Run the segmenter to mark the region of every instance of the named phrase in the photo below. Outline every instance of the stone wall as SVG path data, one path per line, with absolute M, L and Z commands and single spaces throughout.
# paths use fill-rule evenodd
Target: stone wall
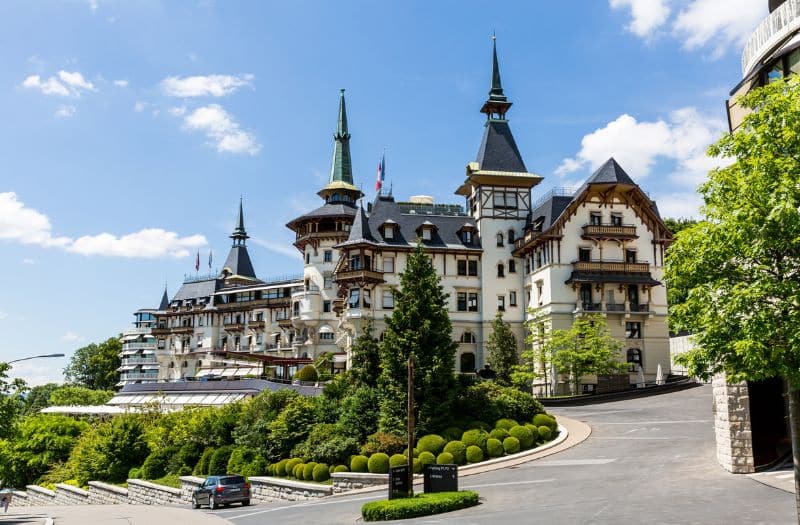
M 89 504 L 125 504 L 129 503 L 129 494 L 126 488 L 114 485 L 96 481 L 89 481 Z
M 302 501 L 320 498 L 332 495 L 332 485 L 302 482 L 270 477 L 250 477 L 249 479 L 251 486 L 251 496 L 253 500 L 270 501 L 282 500 L 295 501 Z
M 180 476 L 181 486 L 181 499 L 186 503 L 191 503 L 192 499 L 192 495 L 195 489 L 201 486 L 205 479 L 200 477 L 190 476 Z
M 27 489 L 28 501 L 29 505 L 35 506 L 48 505 L 52 505 L 55 498 L 55 492 L 39 486 L 33 485 L 29 485 L 25 488 Z
M 166 505 L 183 505 L 187 502 L 182 500 L 182 491 L 178 488 L 168 487 L 145 481 L 136 479 L 128 479 L 128 495 L 129 503 L 134 504 Z
M 23 491 L 12 491 L 12 498 L 9 506 L 16 507 L 23 507 L 31 505 L 28 500 L 28 496 L 27 492 Z
M 714 422 L 716 438 L 717 458 L 721 466 L 732 473 L 754 473 L 754 463 L 748 389 L 746 382 L 736 383 L 728 383 L 724 373 L 714 377 L 712 382 L 714 402 Z
M 58 483 L 56 487 L 53 504 L 58 505 L 80 505 L 89 503 L 89 492 L 73 485 Z
M 337 494 L 354 490 L 379 486 L 388 485 L 388 474 L 380 474 L 349 472 L 332 473 L 331 475 L 333 482 L 333 493 Z

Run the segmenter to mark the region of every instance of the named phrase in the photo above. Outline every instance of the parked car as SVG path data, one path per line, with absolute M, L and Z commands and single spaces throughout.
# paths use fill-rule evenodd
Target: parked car
M 209 476 L 202 485 L 194 490 L 192 496 L 192 506 L 196 509 L 203 505 L 208 505 L 212 511 L 222 505 L 228 506 L 231 503 L 241 502 L 244 507 L 250 505 L 250 485 L 242 475 L 225 475 L 223 476 Z

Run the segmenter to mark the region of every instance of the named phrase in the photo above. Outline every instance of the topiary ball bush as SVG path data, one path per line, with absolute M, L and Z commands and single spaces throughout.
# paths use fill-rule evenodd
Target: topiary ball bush
M 309 481 L 313 480 L 313 474 L 314 468 L 319 464 L 315 462 L 310 462 L 305 464 L 302 474 L 304 480 Z
M 484 457 L 483 451 L 480 447 L 473 445 L 469 445 L 466 450 L 466 457 L 468 463 L 477 463 L 483 461 Z
M 381 474 L 388 473 L 390 464 L 390 457 L 386 454 L 381 452 L 370 455 L 368 462 L 368 471 L 371 473 Z
M 494 428 L 490 433 L 490 437 L 500 441 L 504 440 L 504 439 L 510 435 L 508 431 L 509 430 L 507 430 L 503 428 Z
M 419 449 L 415 447 L 413 450 L 413 456 L 414 458 L 418 458 L 420 453 L 420 450 Z M 405 448 L 401 454 L 407 457 L 408 453 L 408 448 Z
M 519 423 L 513 419 L 507 418 L 502 418 L 496 421 L 495 428 L 505 429 L 503 430 L 510 431 L 514 427 L 519 425 Z
M 334 473 L 348 472 L 349 470 L 347 466 L 343 465 L 337 465 L 333 470 Z
M 294 375 L 294 379 L 301 381 L 308 382 L 316 382 L 318 379 L 318 374 L 316 368 L 310 364 L 305 366 L 301 369 Z
M 351 472 L 368 472 L 368 457 L 361 455 L 356 455 L 351 458 L 350 467 Z
M 473 429 L 465 432 L 462 436 L 461 440 L 466 447 L 472 446 L 476 446 L 482 449 L 485 449 L 486 440 L 490 437 L 489 433 L 487 431 L 479 429 Z
M 529 429 L 524 426 L 517 425 L 510 430 L 510 435 L 517 438 L 520 443 L 521 449 L 527 449 L 532 447 L 535 441 L 534 437 L 532 433 Z
M 549 441 L 551 438 L 552 432 L 549 426 L 540 426 L 538 429 L 539 439 L 544 442 Z
M 423 465 L 418 458 L 413 458 L 413 465 L 412 469 L 415 474 L 418 474 L 422 473 L 423 469 Z
M 394 467 L 408 464 L 407 463 L 407 456 L 402 454 L 395 454 L 390 457 L 389 462 L 390 467 Z
M 316 465 L 313 470 L 312 475 L 313 481 L 318 482 L 322 482 L 327 481 L 330 477 L 330 473 L 328 465 L 320 463 Z
M 443 452 L 437 456 L 436 463 L 439 464 L 452 464 L 454 463 L 454 459 L 452 454 L 448 452 Z
M 285 465 L 285 472 L 289 475 L 293 475 L 294 471 L 294 467 L 299 464 L 303 463 L 303 460 L 299 458 L 292 458 L 287 461 Z
M 504 449 L 502 441 L 498 439 L 494 438 L 489 438 L 486 443 L 487 451 L 489 457 L 500 457 L 504 455 Z
M 530 430 L 534 438 L 534 442 L 538 440 L 538 427 L 530 423 L 526 423 L 524 426 Z
M 293 471 L 287 472 L 286 466 L 289 460 L 287 459 L 281 459 L 275 466 L 274 471 L 274 475 L 281 477 L 291 475 Z
M 443 451 L 452 455 L 452 462 L 459 465 L 463 465 L 466 461 L 466 446 L 463 442 L 459 441 L 449 441 L 445 446 Z
M 303 478 L 303 473 L 305 468 L 305 464 L 301 463 L 296 465 L 295 466 L 290 475 L 294 477 L 294 478 L 298 480 L 302 480 Z
M 548 414 L 544 413 L 540 413 L 535 415 L 532 421 L 534 425 L 538 427 L 542 426 L 546 426 L 550 428 L 552 433 L 557 427 L 556 419 L 552 416 Z
M 173 452 L 172 452 L 167 448 L 162 449 L 157 449 L 148 455 L 141 466 L 140 473 L 143 478 L 151 480 L 160 478 L 166 475 L 167 471 L 167 465 Z
M 446 428 L 443 432 L 439 433 L 446 441 L 459 440 L 464 432 L 461 428 L 453 426 Z
M 199 476 L 203 476 L 207 475 L 209 461 L 214 452 L 213 448 L 210 447 L 205 449 L 194 469 L 192 474 Z
M 426 451 L 435 454 L 440 453 L 447 442 L 442 436 L 435 434 L 430 434 L 420 438 L 417 443 L 417 448 L 421 451 L 419 452 Z
M 418 459 L 422 465 L 430 464 L 434 464 L 436 461 L 436 457 L 433 453 L 425 451 L 426 452 L 421 452 Z
M 520 443 L 518 439 L 512 436 L 508 436 L 503 442 L 503 447 L 507 455 L 508 454 L 512 454 L 516 453 L 520 451 Z

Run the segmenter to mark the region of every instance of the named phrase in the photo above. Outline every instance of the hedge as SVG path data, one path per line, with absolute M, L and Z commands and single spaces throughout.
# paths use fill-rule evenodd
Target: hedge
M 478 429 L 472 429 L 474 430 L 469 430 L 464 433 L 461 440 L 465 446 L 476 446 L 482 449 L 485 449 L 486 440 L 490 437 L 489 433 L 484 430 Z
M 519 425 L 512 428 L 509 432 L 511 436 L 516 437 L 519 441 L 522 449 L 527 449 L 533 446 L 535 439 L 531 431 L 527 428 Z
M 303 463 L 303 460 L 299 458 L 292 458 L 287 461 L 285 465 L 285 469 L 286 475 L 293 475 L 294 469 L 295 466 L 299 464 Z
M 441 435 L 446 441 L 459 440 L 461 437 L 464 431 L 458 427 L 453 426 L 449 427 L 442 432 L 441 431 Z
M 466 458 L 468 463 L 477 463 L 483 461 L 484 457 L 483 451 L 480 447 L 473 445 L 469 445 L 466 450 Z
M 421 452 L 418 459 L 422 465 L 430 464 L 434 464 L 436 461 L 436 457 L 433 453 L 425 451 L 426 452 Z
M 487 432 L 492 429 L 491 425 L 482 421 L 476 420 L 468 423 L 467 428 L 469 430 L 476 429 L 483 430 Z
M 512 436 L 510 436 L 503 441 L 503 445 L 504 449 L 507 454 L 512 454 L 516 453 L 520 451 L 520 443 L 518 439 Z
M 452 464 L 454 463 L 454 459 L 452 454 L 448 452 L 443 452 L 437 457 L 436 462 L 438 464 Z
M 371 473 L 388 473 L 390 464 L 390 459 L 388 455 L 384 453 L 379 452 L 371 455 L 368 461 L 368 471 Z
M 393 454 L 389 459 L 389 463 L 390 467 L 394 467 L 403 465 L 407 465 L 408 461 L 406 456 L 402 454 Z
M 286 467 L 289 460 L 285 459 L 282 459 L 275 465 L 274 470 L 274 475 L 279 476 L 284 476 L 291 475 L 292 471 L 287 471 Z
M 305 464 L 302 475 L 304 481 L 309 481 L 313 480 L 313 473 L 316 466 L 319 464 L 315 462 L 310 462 Z
M 459 441 L 451 441 L 444 446 L 444 452 L 451 454 L 453 459 L 452 462 L 461 465 L 465 464 L 466 458 L 466 446 L 463 442 Z
M 148 455 L 141 467 L 140 472 L 141 475 L 144 479 L 151 480 L 159 479 L 167 474 L 167 464 L 172 456 L 178 451 L 172 448 L 165 448 L 163 449 L 156 449 Z
M 418 458 L 413 458 L 413 464 L 412 468 L 414 473 L 417 474 L 421 474 L 423 471 L 423 465 Z
M 365 521 L 375 521 L 407 519 L 453 511 L 477 505 L 479 501 L 479 495 L 473 491 L 462 491 L 460 492 L 448 492 L 419 494 L 412 498 L 400 498 L 366 503 L 362 508 L 362 516 Z
M 301 463 L 296 465 L 295 466 L 291 474 L 294 477 L 298 480 L 303 480 L 303 473 L 305 468 L 305 464 Z
M 489 457 L 499 457 L 504 455 L 504 449 L 502 441 L 498 439 L 494 438 L 487 439 L 487 450 Z
M 508 418 L 501 418 L 495 423 L 495 428 L 505 429 L 503 430 L 510 431 L 514 427 L 520 425 L 516 420 Z
M 532 422 L 536 427 L 546 426 L 550 428 L 553 432 L 557 427 L 557 423 L 554 417 L 544 413 L 534 415 Z
M 208 465 L 211 457 L 214 453 L 216 449 L 209 447 L 204 450 L 204 451 L 194 469 L 193 474 L 199 476 L 206 476 L 208 472 Z
M 322 482 L 327 481 L 330 477 L 330 472 L 329 467 L 325 464 L 318 464 L 313 468 L 312 477 L 313 481 L 318 482 Z
M 441 452 L 447 442 L 441 435 L 431 434 L 420 438 L 417 443 L 417 447 L 421 452 L 426 451 L 435 455 Z
M 350 464 L 350 470 L 353 472 L 368 472 L 368 457 L 361 455 L 356 455 L 352 457 Z
M 234 448 L 233 446 L 227 445 L 218 448 L 211 457 L 209 461 L 207 475 L 222 475 L 227 474 L 227 465 Z

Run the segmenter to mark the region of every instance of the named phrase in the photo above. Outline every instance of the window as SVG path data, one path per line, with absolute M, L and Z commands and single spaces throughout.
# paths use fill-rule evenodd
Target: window
M 333 284 L 332 276 L 328 275 L 327 275 L 323 277 L 323 288 L 328 289 L 332 288 L 332 282 Z
M 264 321 L 264 314 L 263 312 L 259 312 L 255 314 L 255 321 Z
M 457 261 L 457 275 L 464 276 L 468 275 L 467 274 L 467 260 L 461 259 Z
M 336 335 L 332 332 L 323 332 L 319 334 L 319 338 L 321 341 L 325 340 L 330 341 L 334 340 L 334 335 Z
M 592 301 L 592 285 L 588 283 L 583 283 L 585 284 L 581 284 L 580 291 L 580 300 L 582 304 L 582 309 L 587 310 L 591 309 Z
M 305 263 L 308 264 L 310 263 L 310 253 L 307 253 L 305 257 Z
M 394 301 L 393 292 L 390 290 L 384 290 L 382 293 L 382 307 L 385 309 L 393 309 L 394 305 Z
M 360 288 L 351 288 L 349 296 L 348 304 L 350 308 L 358 308 L 360 305 Z
M 639 291 L 638 286 L 634 285 L 630 285 L 628 288 L 628 299 L 630 306 L 631 310 L 637 309 L 639 305 Z
M 631 339 L 641 339 L 641 322 L 626 322 L 626 338 Z
M 525 272 L 526 274 L 531 272 L 531 258 L 527 256 L 526 256 L 524 260 L 525 266 Z
M 468 261 L 468 275 L 471 276 L 477 276 L 478 274 L 478 261 L 476 260 L 472 260 Z
M 360 255 L 356 254 L 350 256 L 350 270 L 358 270 L 362 269 Z
M 516 261 L 512 259 L 508 261 L 508 272 L 511 273 L 516 273 Z
M 495 208 L 517 209 L 517 194 L 512 192 L 495 192 L 493 198 L 493 203 Z
M 324 313 L 328 313 L 331 312 L 331 301 L 323 301 L 323 311 Z
M 543 303 L 543 282 L 541 281 L 537 281 L 536 283 L 537 295 L 537 301 L 538 305 L 542 305 Z
M 462 334 L 460 338 L 460 342 L 463 343 L 470 343 L 475 344 L 476 340 L 474 333 L 467 331 Z
M 371 290 L 368 289 L 364 289 L 363 294 L 363 305 L 366 309 L 371 307 Z
M 611 224 L 614 226 L 622 226 L 622 215 L 618 214 L 612 214 L 611 217 Z
M 384 229 L 384 238 L 387 239 L 393 239 L 393 230 L 394 230 L 393 226 L 387 225 Z
M 504 246 L 504 237 L 502 233 L 498 233 L 496 238 L 497 240 L 497 246 L 500 247 Z
M 505 275 L 504 269 L 504 265 L 501 263 L 497 265 L 497 277 L 504 277 Z
M 627 356 L 626 362 L 634 365 L 638 364 L 641 365 L 642 361 L 641 350 L 635 348 L 631 348 L 626 351 Z
M 394 273 L 394 257 L 384 257 L 383 260 L 383 272 L 386 273 Z
M 515 234 L 514 230 L 509 230 L 508 233 L 508 242 L 509 244 L 513 244 L 515 241 Z
M 468 294 L 468 311 L 473 312 L 478 312 L 478 296 L 477 292 L 473 292 Z
M 509 294 L 509 306 L 513 307 L 517 306 L 517 296 L 516 291 L 510 291 Z
M 327 263 L 332 261 L 332 250 L 325 250 L 323 253 L 323 261 Z
M 467 311 L 467 293 L 465 292 L 458 292 L 457 295 L 457 311 Z
M 636 250 L 626 249 L 625 254 L 625 259 L 626 263 L 636 263 L 637 255 L 637 254 Z
M 505 311 L 505 296 L 501 295 L 497 297 L 498 301 L 498 305 L 497 307 L 498 311 Z
M 422 231 L 422 239 L 425 241 L 430 241 L 432 237 L 431 236 L 431 229 L 429 228 L 424 228 Z
M 472 232 L 470 231 L 463 231 L 462 234 L 462 240 L 464 244 L 472 244 L 473 240 Z
M 600 213 L 598 212 L 591 212 L 590 215 L 590 224 L 593 225 L 601 225 L 602 221 L 602 217 Z
M 590 262 L 591 258 L 591 249 L 587 248 L 579 248 L 579 261 L 582 262 Z
M 765 76 L 765 83 L 768 84 L 772 83 L 783 78 L 783 73 L 782 64 L 780 61 L 771 68 L 766 71 Z

